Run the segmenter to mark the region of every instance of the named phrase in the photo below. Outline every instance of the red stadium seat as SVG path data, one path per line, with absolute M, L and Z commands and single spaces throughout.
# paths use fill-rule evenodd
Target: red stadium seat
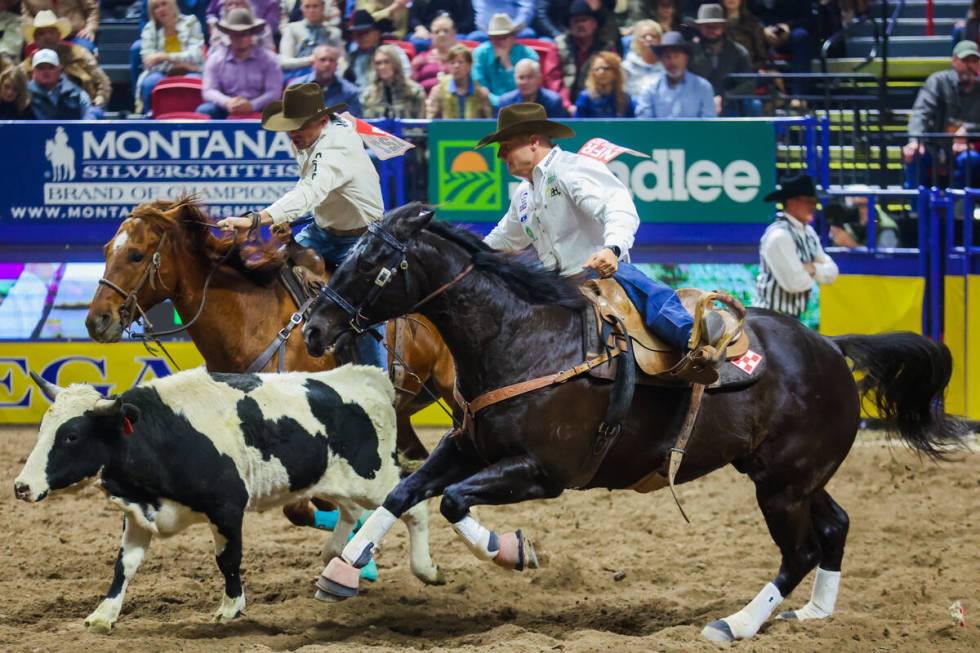
M 385 40 L 383 43 L 395 45 L 404 50 L 410 62 L 416 55 L 416 48 L 412 43 L 405 41 L 392 39 L 390 40 Z
M 253 113 L 237 114 L 231 114 L 226 118 L 229 120 L 259 120 L 262 116 L 262 112 L 251 112 Z
M 457 39 L 459 43 L 465 46 L 471 50 L 475 49 L 480 43 L 477 41 L 465 39 Z
M 202 103 L 202 81 L 198 78 L 176 76 L 163 78 L 154 88 L 151 95 L 151 108 L 154 118 L 166 114 L 194 112 Z
M 556 43 L 534 39 L 518 39 L 517 42 L 529 47 L 538 54 L 544 87 L 555 92 L 561 92 L 563 87 L 561 63 Z
M 156 115 L 154 115 L 154 119 L 164 121 L 169 120 L 178 121 L 201 120 L 211 120 L 210 116 L 207 114 L 192 112 L 172 112 Z

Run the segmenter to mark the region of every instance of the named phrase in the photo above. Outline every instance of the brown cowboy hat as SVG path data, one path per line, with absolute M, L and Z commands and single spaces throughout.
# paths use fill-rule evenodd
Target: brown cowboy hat
M 237 33 L 257 32 L 267 25 L 265 20 L 256 18 L 253 16 L 252 12 L 244 8 L 238 8 L 232 10 L 223 18 L 217 24 L 218 29 L 228 34 Z
M 68 37 L 72 30 L 70 21 L 64 17 L 58 17 L 53 10 L 40 10 L 33 19 L 25 19 L 22 31 L 26 41 L 29 42 L 34 42 L 34 32 L 38 29 L 53 27 L 58 29 L 60 36 L 62 40 Z
M 497 130 L 479 141 L 476 148 L 481 148 L 492 143 L 504 141 L 515 136 L 526 135 L 541 135 L 552 139 L 573 137 L 575 133 L 572 129 L 562 124 L 547 119 L 546 111 L 542 105 L 535 103 L 519 103 L 506 106 L 498 112 Z
M 289 87 L 285 91 L 282 100 L 269 103 L 263 110 L 261 123 L 263 128 L 270 131 L 290 131 L 298 129 L 310 121 L 325 116 L 333 115 L 346 109 L 348 105 L 341 103 L 327 107 L 324 103 L 323 91 L 317 83 L 306 83 Z

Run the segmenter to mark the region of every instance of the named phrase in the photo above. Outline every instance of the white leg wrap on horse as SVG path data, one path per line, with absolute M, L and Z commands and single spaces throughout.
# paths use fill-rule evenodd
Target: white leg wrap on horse
M 471 516 L 467 515 L 459 521 L 452 524 L 453 528 L 475 555 L 482 560 L 490 561 L 499 553 L 499 546 L 495 535 Z
M 345 562 L 356 567 L 362 566 L 368 562 L 371 552 L 377 549 L 380 542 L 397 520 L 395 516 L 383 507 L 376 508 L 361 528 L 344 548 L 341 556 Z
M 833 613 L 838 592 L 841 574 L 840 572 L 827 571 L 817 566 L 814 584 L 812 590 L 810 601 L 800 609 L 786 615 L 788 617 L 802 620 L 809 619 L 820 619 L 828 617 Z
M 730 641 L 734 639 L 744 639 L 754 636 L 776 608 L 782 603 L 783 598 L 776 586 L 770 582 L 759 593 L 752 601 L 741 610 L 721 620 L 711 623 L 702 630 L 702 635 L 713 641 Z

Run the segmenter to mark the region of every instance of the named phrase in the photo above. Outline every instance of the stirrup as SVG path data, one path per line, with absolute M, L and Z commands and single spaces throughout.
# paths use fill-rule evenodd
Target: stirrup
M 691 357 L 699 359 L 703 356 L 709 356 L 712 364 L 720 362 L 723 358 L 729 344 L 736 340 L 742 333 L 746 311 L 743 304 L 736 298 L 725 292 L 719 291 L 713 291 L 704 294 L 698 301 L 693 314 L 693 323 L 688 347 L 691 351 L 686 358 Z M 704 333 L 702 327 L 705 315 L 714 301 L 720 302 L 724 307 L 735 319 L 735 327 L 725 332 L 718 342 L 705 342 L 708 334 Z M 678 365 L 684 364 L 683 360 Z
M 668 374 L 693 384 L 695 383 L 710 386 L 719 380 L 719 374 L 716 364 L 722 354 L 711 345 L 703 345 L 687 353 L 675 366 L 668 370 Z

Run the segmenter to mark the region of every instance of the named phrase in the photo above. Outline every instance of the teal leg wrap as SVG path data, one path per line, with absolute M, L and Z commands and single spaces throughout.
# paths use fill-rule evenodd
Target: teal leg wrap
M 314 514 L 314 518 L 313 527 L 323 530 L 332 531 L 335 529 L 339 515 L 339 510 L 326 511 L 316 510 Z

